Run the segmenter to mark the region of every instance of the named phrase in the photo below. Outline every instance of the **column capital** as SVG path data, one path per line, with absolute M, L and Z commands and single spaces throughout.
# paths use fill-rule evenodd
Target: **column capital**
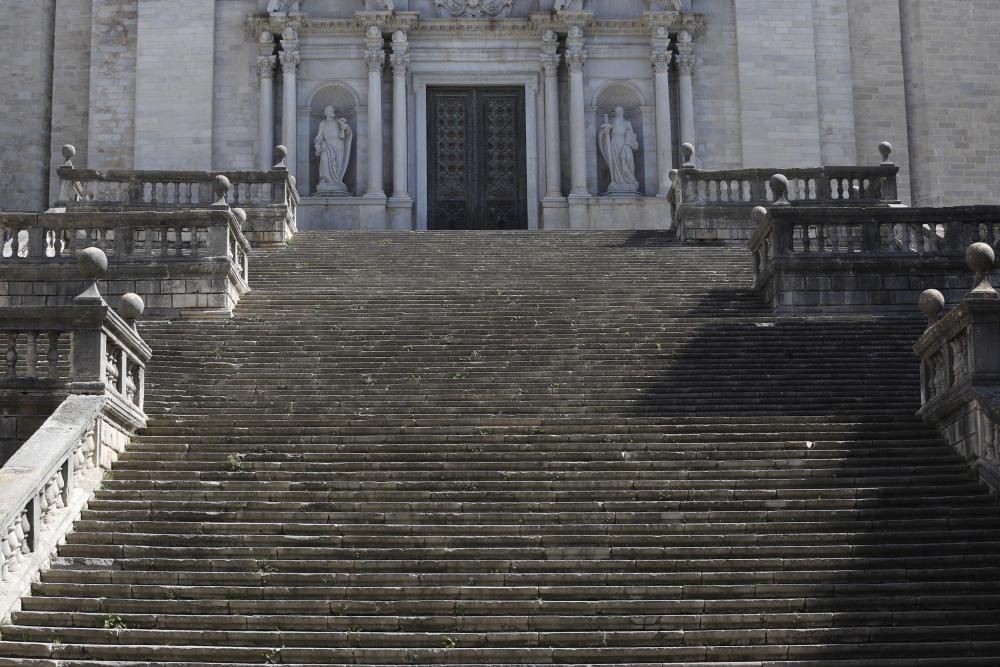
M 681 75 L 689 76 L 693 76 L 695 69 L 696 60 L 692 50 L 679 51 L 676 57 L 676 61 Z
M 650 61 L 652 66 L 656 73 L 668 73 L 670 65 L 673 59 L 673 53 L 667 49 L 663 49 L 655 48 L 650 56 Z
M 392 54 L 390 58 L 390 62 L 395 76 L 405 76 L 407 72 L 410 62 L 410 56 L 407 34 L 403 30 L 398 30 L 393 33 L 392 40 Z
M 262 78 L 273 78 L 275 68 L 277 61 L 277 56 L 269 55 L 257 56 L 256 64 L 258 75 Z
M 566 42 L 567 46 L 565 56 L 566 63 L 571 72 L 582 72 L 588 56 L 586 49 L 586 41 L 582 27 L 575 25 L 570 27 Z
M 366 34 L 366 60 L 370 74 L 375 73 L 381 73 L 385 65 L 386 57 L 381 29 L 377 25 L 372 25 L 368 27 Z
M 300 53 L 296 50 L 292 51 L 281 51 L 279 54 L 281 64 L 283 72 L 289 72 L 294 73 L 296 68 L 301 64 L 301 58 Z
M 557 76 L 560 59 L 558 52 L 558 36 L 556 32 L 550 29 L 543 32 L 540 60 L 543 70 L 546 76 Z

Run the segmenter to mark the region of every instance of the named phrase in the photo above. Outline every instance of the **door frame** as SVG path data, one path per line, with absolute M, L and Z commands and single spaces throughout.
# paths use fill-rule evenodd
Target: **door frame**
M 450 73 L 413 71 L 413 88 L 415 93 L 416 153 L 415 163 L 417 176 L 416 230 L 427 231 L 429 199 L 427 166 L 429 158 L 428 142 L 429 138 L 427 88 L 451 86 L 482 87 L 524 87 L 524 97 L 525 123 L 528 230 L 539 230 L 540 189 L 538 180 L 540 162 L 538 136 L 541 119 L 539 115 L 540 104 L 539 93 L 540 76 L 538 72 L 516 73 Z
M 524 88 L 516 86 L 428 86 L 429 117 L 428 132 L 430 137 L 439 142 L 435 126 L 438 121 L 438 107 L 434 100 L 452 97 L 465 99 L 466 121 L 466 201 L 469 206 L 466 230 L 479 230 L 474 221 L 478 218 L 485 221 L 488 202 L 487 167 L 489 156 L 485 151 L 488 125 L 485 117 L 487 99 L 498 98 L 514 101 L 516 113 L 512 119 L 516 126 L 513 149 L 516 155 L 515 187 L 519 226 L 515 229 L 527 229 L 526 154 L 524 107 Z M 428 227 L 430 220 L 430 213 L 435 212 L 437 195 L 433 176 L 439 166 L 440 152 L 430 145 L 426 168 L 430 179 L 428 191 Z

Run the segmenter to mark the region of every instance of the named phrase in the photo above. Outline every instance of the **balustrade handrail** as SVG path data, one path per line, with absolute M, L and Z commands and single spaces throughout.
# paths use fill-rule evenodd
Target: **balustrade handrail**
M 776 200 L 768 182 L 775 174 L 783 174 L 789 181 L 788 201 L 797 205 L 852 205 L 878 203 L 897 203 L 897 180 L 899 166 L 889 163 L 875 166 L 835 166 L 783 169 L 775 168 L 750 168 L 707 170 L 690 167 L 678 168 L 674 188 L 684 204 L 765 205 Z
M 804 209 L 787 206 L 772 206 L 758 216 L 758 226 L 748 245 L 755 259 L 755 268 L 760 271 L 777 258 L 857 258 L 867 256 L 886 258 L 945 258 L 952 260 L 962 257 L 965 249 L 971 243 L 982 241 L 993 244 L 1000 240 L 1000 206 L 978 206 L 922 209 L 877 207 L 851 209 L 842 207 Z
M 0 379 L 0 387 L 40 380 L 37 343 L 40 334 L 48 334 L 47 365 L 47 381 L 62 384 L 72 394 L 99 394 L 114 399 L 115 407 L 126 416 L 136 421 L 144 421 L 144 381 L 145 367 L 153 353 L 132 325 L 106 305 L 70 305 L 65 306 L 25 306 L 0 308 L 0 332 L 6 337 L 6 375 Z M 73 339 L 69 359 L 68 377 L 61 379 L 57 376 L 60 359 L 58 344 L 60 335 L 71 332 Z M 26 337 L 25 356 L 26 376 L 18 378 L 19 340 L 22 335 Z
M 215 172 L 201 171 L 141 170 L 112 169 L 108 170 L 80 169 L 65 165 L 57 168 L 60 185 L 57 207 L 76 208 L 156 208 L 160 206 L 172 208 L 204 207 L 213 202 L 213 180 L 220 174 L 226 176 L 233 185 L 227 200 L 233 205 L 247 208 L 274 205 L 296 208 L 299 201 L 294 178 L 285 168 L 266 171 L 245 170 L 231 170 Z
M 73 493 L 85 472 L 99 466 L 99 422 L 106 400 L 104 396 L 69 396 L 42 426 L 0 469 L 0 582 L 5 582 L 20 571 L 27 557 L 39 552 L 39 541 L 52 515 L 70 504 Z
M 80 247 L 99 247 L 116 261 L 137 260 L 181 261 L 196 258 L 229 257 L 241 279 L 247 281 L 250 244 L 243 233 L 239 219 L 228 209 L 194 209 L 186 211 L 171 211 L 88 212 L 0 214 L 0 266 L 12 262 L 72 261 Z

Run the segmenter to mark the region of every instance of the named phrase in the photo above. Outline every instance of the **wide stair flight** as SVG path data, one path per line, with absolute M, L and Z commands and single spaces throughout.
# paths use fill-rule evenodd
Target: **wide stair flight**
M 114 469 L 11 624 L 0 628 L 0 665 L 317 665 L 689 664 L 735 667 L 1000 666 L 1000 511 L 963 462 L 915 413 L 919 405 L 919 366 L 909 349 L 923 327 L 918 320 L 864 316 L 775 318 L 750 288 L 750 259 L 741 247 L 686 246 L 657 233 L 299 234 L 289 248 L 254 252 L 253 287 L 230 322 L 145 322 L 141 328 L 156 355 L 148 371 L 149 427 Z

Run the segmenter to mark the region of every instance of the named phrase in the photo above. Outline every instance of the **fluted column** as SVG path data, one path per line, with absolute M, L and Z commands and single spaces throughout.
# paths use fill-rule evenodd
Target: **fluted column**
M 260 81 L 259 107 L 258 146 L 258 165 L 260 170 L 266 171 L 271 169 L 273 163 L 274 135 L 274 72 L 277 59 L 274 55 L 262 55 L 257 58 L 257 69 Z
M 562 185 L 560 139 L 558 70 L 559 66 L 558 43 L 558 36 L 552 29 L 544 33 L 541 57 L 541 62 L 544 74 L 545 118 L 546 192 L 546 198 L 556 198 L 561 197 Z
M 295 176 L 297 169 L 297 68 L 301 61 L 300 54 L 297 50 L 285 50 L 280 53 L 283 77 L 282 142 L 288 150 L 287 161 L 289 172 Z
M 385 197 L 383 185 L 383 142 L 382 125 L 383 111 L 382 96 L 383 70 L 385 63 L 385 55 L 381 28 L 372 25 L 367 31 L 366 42 L 367 47 L 366 56 L 369 74 L 368 99 L 368 188 L 365 196 L 374 197 Z
M 655 110 L 657 141 L 657 159 L 658 191 L 657 196 L 666 197 L 671 186 L 670 171 L 673 167 L 672 156 L 673 145 L 669 75 L 670 64 L 673 56 L 669 49 L 671 41 L 666 27 L 661 26 L 656 29 L 652 42 L 651 63 L 655 73 Z
M 570 128 L 571 150 L 571 196 L 584 197 L 590 196 L 587 186 L 587 151 L 583 71 L 587 58 L 583 29 L 574 25 L 570 30 L 567 40 L 567 48 L 565 56 L 570 76 Z
M 396 31 L 392 38 L 392 55 L 390 60 L 393 72 L 393 198 L 408 199 L 407 106 L 407 75 L 410 59 L 407 35 L 402 31 Z
M 693 76 L 695 63 L 694 48 L 690 34 L 686 32 L 681 32 L 678 38 L 678 45 L 677 62 L 679 73 L 679 91 L 681 134 L 681 142 L 696 146 L 693 89 Z

